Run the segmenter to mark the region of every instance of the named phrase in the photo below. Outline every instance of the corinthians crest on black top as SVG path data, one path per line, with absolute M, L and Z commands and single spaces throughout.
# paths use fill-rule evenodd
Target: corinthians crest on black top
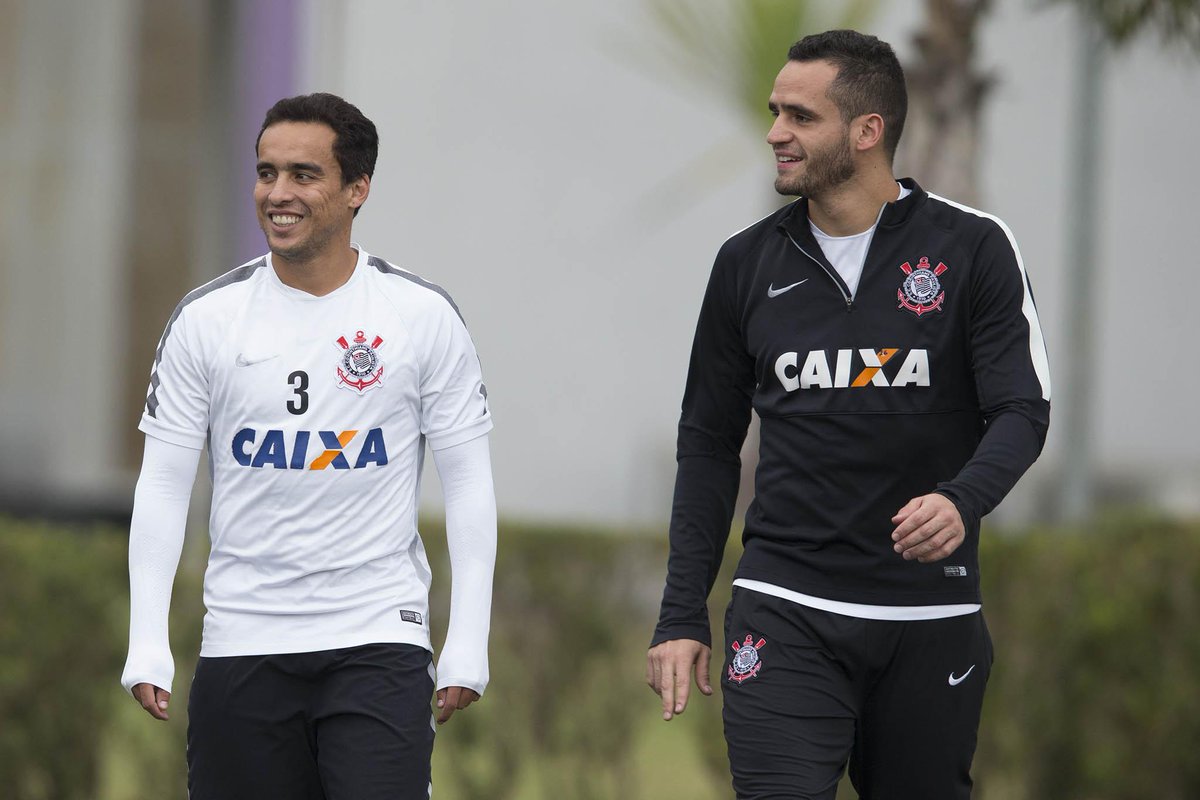
M 352 390 L 361 395 L 370 389 L 382 384 L 384 365 L 377 352 L 384 340 L 376 334 L 368 345 L 364 331 L 358 329 L 352 341 L 348 341 L 344 335 L 336 339 L 336 344 L 343 353 L 336 368 L 338 386 Z
M 897 292 L 898 308 L 908 310 L 920 317 L 929 312 L 941 311 L 945 297 L 945 293 L 938 278 L 949 269 L 945 264 L 939 261 L 936 267 L 931 267 L 929 258 L 922 255 L 915 269 L 907 261 L 899 267 L 907 275 Z

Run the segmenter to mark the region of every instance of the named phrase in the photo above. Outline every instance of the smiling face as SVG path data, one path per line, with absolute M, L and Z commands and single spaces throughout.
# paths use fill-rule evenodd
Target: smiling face
M 768 105 L 776 118 L 766 139 L 775 152 L 777 166 L 776 189 L 780 194 L 818 197 L 853 178 L 857 169 L 850 134 L 850 127 L 828 95 L 829 86 L 837 76 L 838 69 L 827 60 L 801 62 L 789 61 L 778 74 Z
M 365 175 L 345 184 L 333 150 L 335 135 L 333 129 L 322 123 L 289 121 L 272 124 L 263 131 L 258 144 L 257 180 L 254 191 L 258 220 L 273 256 L 292 264 L 308 263 L 348 247 L 354 210 L 366 200 L 370 181 Z

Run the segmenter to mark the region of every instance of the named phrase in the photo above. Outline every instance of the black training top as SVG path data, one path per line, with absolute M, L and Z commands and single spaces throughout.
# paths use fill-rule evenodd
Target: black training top
M 760 457 L 743 536 L 745 550 L 735 575 L 832 600 L 893 606 L 978 603 L 978 523 L 1005 495 L 1039 454 L 1048 427 L 1050 386 L 1045 349 L 1027 276 L 1012 234 L 999 219 L 932 195 L 905 178 L 910 195 L 885 207 L 868 250 L 857 293 L 854 297 L 813 238 L 803 197 L 730 238 L 718 253 L 700 313 L 682 406 L 667 582 L 653 643 L 684 637 L 710 643 L 705 602 L 719 568 L 737 493 L 741 449 L 753 405 L 761 419 Z M 906 561 L 893 550 L 891 517 L 910 499 L 936 490 L 955 502 L 967 530 L 966 540 L 953 555 L 933 564 Z

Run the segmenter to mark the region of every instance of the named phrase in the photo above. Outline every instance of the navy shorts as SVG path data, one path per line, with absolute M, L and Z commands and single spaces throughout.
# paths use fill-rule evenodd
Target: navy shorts
M 370 644 L 364 646 L 298 654 L 200 658 L 188 700 L 187 760 L 189 800 L 377 800 L 426 800 L 430 795 L 430 763 L 435 730 L 430 705 L 434 684 L 430 652 L 408 644 Z
M 736 586 L 726 617 L 722 682 L 724 724 L 734 788 L 739 800 L 833 800 L 846 764 L 861 800 L 967 800 L 973 787 L 970 774 L 985 687 L 992 663 L 992 645 L 982 613 L 924 621 L 875 621 L 830 613 Z

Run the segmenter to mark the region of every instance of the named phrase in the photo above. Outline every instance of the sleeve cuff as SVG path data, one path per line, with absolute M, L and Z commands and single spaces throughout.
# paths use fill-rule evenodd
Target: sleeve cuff
M 194 450 L 203 450 L 207 436 L 207 432 L 197 433 L 165 424 L 155 418 L 150 417 L 143 414 L 138 429 L 147 435 L 171 444 L 185 447 Z
M 162 656 L 141 657 L 131 652 L 123 671 L 121 678 L 121 684 L 127 693 L 132 694 L 132 688 L 139 683 L 147 683 L 169 692 L 171 691 L 174 672 L 174 664 L 168 653 L 164 662 Z
M 431 432 L 425 434 L 431 450 L 441 450 L 470 441 L 490 432 L 493 426 L 490 413 L 465 425 L 447 431 Z
M 697 641 L 711 648 L 711 633 L 708 624 L 693 623 L 673 624 L 668 628 L 659 627 L 655 632 L 649 646 L 654 647 L 663 642 L 680 639 L 688 639 Z
M 472 690 L 482 698 L 484 694 L 488 681 L 486 680 L 481 681 L 475 678 L 463 677 L 458 677 L 451 675 L 444 678 L 439 675 L 436 685 L 437 691 L 454 686 L 460 686 Z

